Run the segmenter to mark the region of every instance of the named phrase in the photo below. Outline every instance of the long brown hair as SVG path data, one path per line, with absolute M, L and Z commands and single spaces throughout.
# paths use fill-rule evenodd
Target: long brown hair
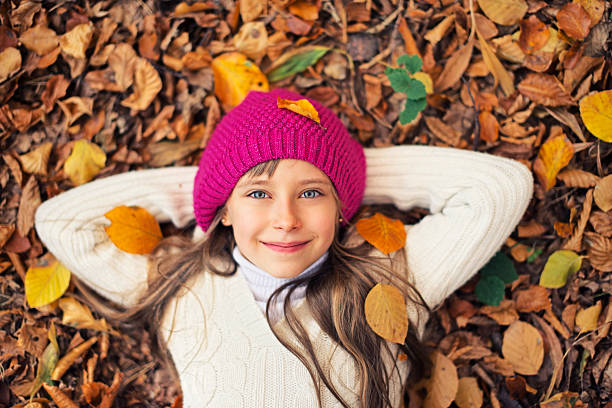
M 295 346 L 273 329 L 278 340 L 305 364 L 315 385 L 322 382 L 344 407 L 349 407 L 323 369 L 302 321 L 291 306 L 292 293 L 300 286 L 306 285 L 306 298 L 313 317 L 323 331 L 355 360 L 360 383 L 359 397 L 361 407 L 381 407 L 392 406 L 389 395 L 392 372 L 398 372 L 398 351 L 404 354 L 410 367 L 410 381 L 418 381 L 428 370 L 429 362 L 425 348 L 417 336 L 416 324 L 411 321 L 409 331 L 404 343 L 394 353 L 388 342 L 376 335 L 367 324 L 364 312 L 364 302 L 369 291 L 377 282 L 392 283 L 417 310 L 428 311 L 427 306 L 408 278 L 406 251 L 398 251 L 392 256 L 372 256 L 372 246 L 364 241 L 356 243 L 351 238 L 357 237 L 353 226 L 349 224 L 346 228 L 336 228 L 336 233 L 327 258 L 315 274 L 286 283 L 273 292 L 266 305 L 266 317 L 271 327 L 271 306 L 284 296 L 283 307 L 285 320 L 299 346 Z M 82 288 L 96 308 L 112 320 L 120 323 L 145 321 L 154 329 L 161 321 L 166 304 L 194 276 L 204 271 L 223 276 L 232 276 L 238 268 L 231 256 L 235 243 L 231 227 L 225 227 L 220 222 L 224 212 L 222 207 L 217 213 L 203 240 L 195 243 L 186 238 L 177 236 L 164 239 L 152 254 L 149 289 L 138 304 L 128 310 L 117 312 L 93 296 L 86 288 Z M 245 175 L 249 178 L 266 174 L 271 178 L 280 160 L 272 160 L 253 167 Z M 164 342 L 157 330 L 152 330 L 158 352 L 166 362 L 170 361 Z M 385 367 L 385 355 L 393 361 L 394 367 Z M 372 212 L 365 208 L 358 217 L 368 217 Z M 333 188 L 339 211 L 341 215 L 341 203 Z M 321 400 L 321 388 L 317 386 L 319 405 Z

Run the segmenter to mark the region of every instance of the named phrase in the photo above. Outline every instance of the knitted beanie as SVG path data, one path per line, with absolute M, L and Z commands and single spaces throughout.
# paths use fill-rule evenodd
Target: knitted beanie
M 287 90 L 276 89 L 269 92 L 251 91 L 241 103 L 228 112 L 216 127 L 202 155 L 194 183 L 193 202 L 196 221 L 203 230 L 207 231 L 219 207 L 225 204 L 240 177 L 257 164 L 274 159 L 295 159 L 307 161 L 317 167 L 330 178 L 344 206 L 343 217 L 348 220 L 354 215 L 362 201 L 365 187 L 366 165 L 362 146 L 350 136 L 344 125 L 332 111 L 317 102 Z M 308 99 L 319 113 L 320 123 L 287 109 L 277 107 L 277 97 L 291 100 Z

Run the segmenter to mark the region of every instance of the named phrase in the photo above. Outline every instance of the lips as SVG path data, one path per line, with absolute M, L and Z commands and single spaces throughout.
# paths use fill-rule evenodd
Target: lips
M 264 244 L 269 245 L 271 245 L 286 248 L 293 247 L 302 245 L 310 241 L 296 241 L 294 242 L 264 242 Z
M 307 245 L 311 241 L 295 241 L 293 242 L 262 242 L 266 247 L 276 252 L 285 253 L 290 253 L 299 251 Z

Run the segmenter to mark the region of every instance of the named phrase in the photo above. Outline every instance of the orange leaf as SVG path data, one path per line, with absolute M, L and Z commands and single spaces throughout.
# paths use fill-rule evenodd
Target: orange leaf
M 448 407 L 455 398 L 459 387 L 459 382 L 456 367 L 450 359 L 438 351 L 434 351 L 429 356 L 432 363 L 431 375 L 427 380 L 423 380 L 414 387 L 418 389 L 424 386 L 427 390 L 427 395 L 421 406 L 428 408 L 439 408 Z
M 121 105 L 128 107 L 134 110 L 139 111 L 147 109 L 162 88 L 162 83 L 159 75 L 156 69 L 145 59 L 139 58 L 135 64 L 135 71 L 133 93 L 121 102 Z
M 574 153 L 573 145 L 567 140 L 566 136 L 562 134 L 549 140 L 543 144 L 534 163 L 534 170 L 541 184 L 547 191 L 555 185 L 558 172 L 569 163 Z
M 550 36 L 550 32 L 547 25 L 540 21 L 534 13 L 528 18 L 520 21 L 521 30 L 518 43 L 523 52 L 530 54 L 540 50 L 547 42 Z
M 457 395 L 456 394 L 455 402 L 459 408 L 478 408 L 482 406 L 483 402 L 483 391 L 479 388 L 477 380 L 475 377 L 464 377 L 459 379 Z
M 549 106 L 557 106 L 570 105 L 574 104 L 574 100 L 565 89 L 561 83 L 554 76 L 546 74 L 537 74 L 533 73 L 528 75 L 519 83 L 518 88 L 519 92 L 530 99 L 537 104 Z
M 405 300 L 401 292 L 393 286 L 379 283 L 372 288 L 365 299 L 364 309 L 367 323 L 377 335 L 389 341 L 400 344 L 404 344 L 408 329 L 408 320 Z
M 522 313 L 537 312 L 543 310 L 552 308 L 549 292 L 546 288 L 539 285 L 532 285 L 529 289 L 516 292 L 516 307 L 518 311 Z
M 581 332 L 585 332 L 595 330 L 598 325 L 598 321 L 602 308 L 601 302 L 599 301 L 593 306 L 589 307 L 585 309 L 581 309 L 576 315 L 575 320 L 576 325 L 579 327 Z
M 233 52 L 220 55 L 212 61 L 212 67 L 214 75 L 215 89 L 215 94 L 219 99 L 224 107 L 230 108 L 240 103 L 246 96 L 250 90 L 269 91 L 269 86 L 268 81 L 265 75 L 260 71 L 259 67 L 247 59 L 245 55 L 237 52 Z
M 320 124 L 320 119 L 318 113 L 312 104 L 306 99 L 302 99 L 294 101 L 281 98 L 277 98 L 277 104 L 278 108 L 285 108 L 291 111 L 311 119 Z
M 149 254 L 163 237 L 159 225 L 154 217 L 144 208 L 136 207 L 119 206 L 106 213 L 105 217 L 111 221 L 111 225 L 105 228 L 106 232 L 113 243 L 120 249 L 126 252 L 134 254 Z
M 558 25 L 568 36 L 578 40 L 583 40 L 588 34 L 590 30 L 591 18 L 587 11 L 579 4 L 571 2 L 565 4 L 557 14 L 556 16 Z
M 486 16 L 496 23 L 503 25 L 512 25 L 517 23 L 524 16 L 528 9 L 528 3 L 524 0 L 478 0 L 478 4 Z
M 526 375 L 536 375 L 541 367 L 544 356 L 544 351 L 543 340 L 538 330 L 528 323 L 518 320 L 511 325 L 504 333 L 502 348 L 502 352 L 505 359 L 511 363 L 514 370 L 518 373 Z
M 406 234 L 404 226 L 400 220 L 392 219 L 385 216 L 377 212 L 373 217 L 360 219 L 356 224 L 356 228 L 360 235 L 367 241 L 382 252 L 388 254 L 404 247 L 406 239 Z
M 487 111 L 481 111 L 478 116 L 478 118 L 480 125 L 480 137 L 482 141 L 489 142 L 494 142 L 498 140 L 499 134 L 499 124 L 495 116 L 491 112 Z

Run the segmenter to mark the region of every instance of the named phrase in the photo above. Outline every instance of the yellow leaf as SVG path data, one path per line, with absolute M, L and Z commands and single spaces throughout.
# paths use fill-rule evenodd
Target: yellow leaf
M 58 47 L 59 43 L 57 35 L 54 31 L 43 25 L 37 25 L 24 32 L 20 37 L 21 43 L 28 49 L 34 52 L 40 56 L 43 56 L 49 53 Z
M 138 207 L 119 206 L 106 213 L 105 217 L 111 221 L 111 225 L 105 228 L 106 232 L 113 243 L 120 249 L 126 252 L 134 254 L 149 254 L 163 237 L 158 222 L 146 209 Z
M 25 288 L 26 298 L 30 307 L 37 308 L 48 304 L 61 297 L 68 287 L 71 275 L 69 270 L 63 265 L 57 261 L 54 261 L 49 264 L 35 267 L 30 267 L 26 273 L 25 280 Z
M 504 93 L 508 96 L 514 93 L 515 89 L 514 86 L 514 82 L 511 76 L 501 63 L 494 52 L 485 39 L 481 35 L 479 30 L 476 30 L 484 62 L 487 67 L 494 77 L 495 87 L 499 83 Z
M 0 82 L 2 82 L 15 73 L 21 68 L 22 59 L 21 54 L 16 48 L 12 47 L 8 47 L 0 53 Z
M 157 71 L 146 59 L 139 58 L 135 64 L 135 71 L 133 93 L 120 103 L 125 106 L 137 111 L 146 110 L 162 88 L 162 83 L 159 75 Z
M 556 177 L 559 171 L 569 163 L 574 153 L 573 145 L 567 140 L 566 136 L 562 134 L 549 140 L 543 144 L 534 163 L 534 170 L 541 184 L 547 192 L 556 184 Z
M 109 331 L 110 328 L 104 319 L 95 319 L 87 306 L 82 304 L 72 297 L 67 296 L 59 300 L 59 307 L 63 310 L 62 324 L 71 326 L 80 329 L 91 329 L 101 331 Z
M 557 250 L 547 260 L 540 278 L 539 285 L 548 288 L 562 288 L 567 282 L 568 277 L 580 270 L 582 258 L 574 252 L 569 250 Z
M 413 78 L 421 82 L 425 87 L 426 93 L 429 94 L 433 93 L 433 82 L 430 75 L 424 72 L 419 71 L 412 75 Z
M 474 377 L 464 377 L 459 379 L 457 394 L 454 401 L 459 408 L 478 408 L 482 406 L 483 402 L 483 394 L 478 385 L 477 379 Z
M 512 364 L 513 370 L 520 374 L 529 375 L 536 375 L 541 367 L 544 356 L 544 351 L 543 340 L 538 330 L 528 323 L 518 320 L 510 325 L 504 334 L 502 346 L 502 353 L 505 359 Z
M 431 375 L 428 379 L 421 380 L 414 388 L 419 389 L 425 387 L 427 391 L 427 395 L 422 405 L 425 408 L 447 408 L 453 401 L 457 393 L 459 385 L 457 371 L 456 367 L 450 359 L 438 351 L 434 351 L 429 356 L 432 364 Z
M 237 52 L 234 52 L 221 55 L 212 60 L 212 64 L 215 86 L 215 94 L 219 99 L 225 108 L 230 108 L 239 104 L 246 96 L 250 90 L 269 91 L 269 86 L 268 81 L 265 75 L 260 71 L 259 67 L 247 59 L 245 55 Z
M 576 315 L 575 320 L 576 325 L 579 327 L 581 332 L 585 332 L 595 330 L 598 326 L 598 321 L 602 308 L 601 302 L 599 300 L 595 305 L 585 309 L 581 309 Z
M 512 25 L 518 23 L 520 19 L 524 16 L 528 9 L 528 3 L 524 0 L 478 0 L 478 4 L 486 16 L 496 23 L 503 25 Z
M 366 321 L 375 333 L 386 340 L 400 344 L 404 344 L 408 329 L 408 320 L 405 301 L 403 296 L 399 290 L 393 286 L 379 283 L 371 289 L 366 298 L 364 306 Z
M 77 25 L 73 29 L 61 36 L 59 40 L 62 51 L 66 54 L 78 59 L 85 59 L 86 57 L 85 53 L 91 41 L 93 34 L 93 24 L 90 22 Z
M 82 139 L 75 142 L 72 152 L 64 164 L 64 171 L 75 185 L 79 185 L 87 182 L 94 178 L 105 166 L 106 159 L 106 155 L 98 145 Z
M 612 90 L 608 90 L 588 95 L 580 100 L 580 114 L 585 125 L 590 132 L 598 138 L 606 142 L 612 143 Z
M 315 121 L 320 124 L 320 119 L 318 113 L 314 107 L 311 102 L 306 99 L 302 99 L 294 101 L 281 98 L 277 98 L 277 104 L 278 108 L 285 108 L 300 115 L 304 116 Z
M 404 226 L 400 220 L 392 219 L 385 216 L 377 212 L 373 217 L 360 219 L 356 224 L 356 228 L 360 235 L 367 241 L 382 252 L 388 254 L 404 247 L 406 239 L 406 234 Z

